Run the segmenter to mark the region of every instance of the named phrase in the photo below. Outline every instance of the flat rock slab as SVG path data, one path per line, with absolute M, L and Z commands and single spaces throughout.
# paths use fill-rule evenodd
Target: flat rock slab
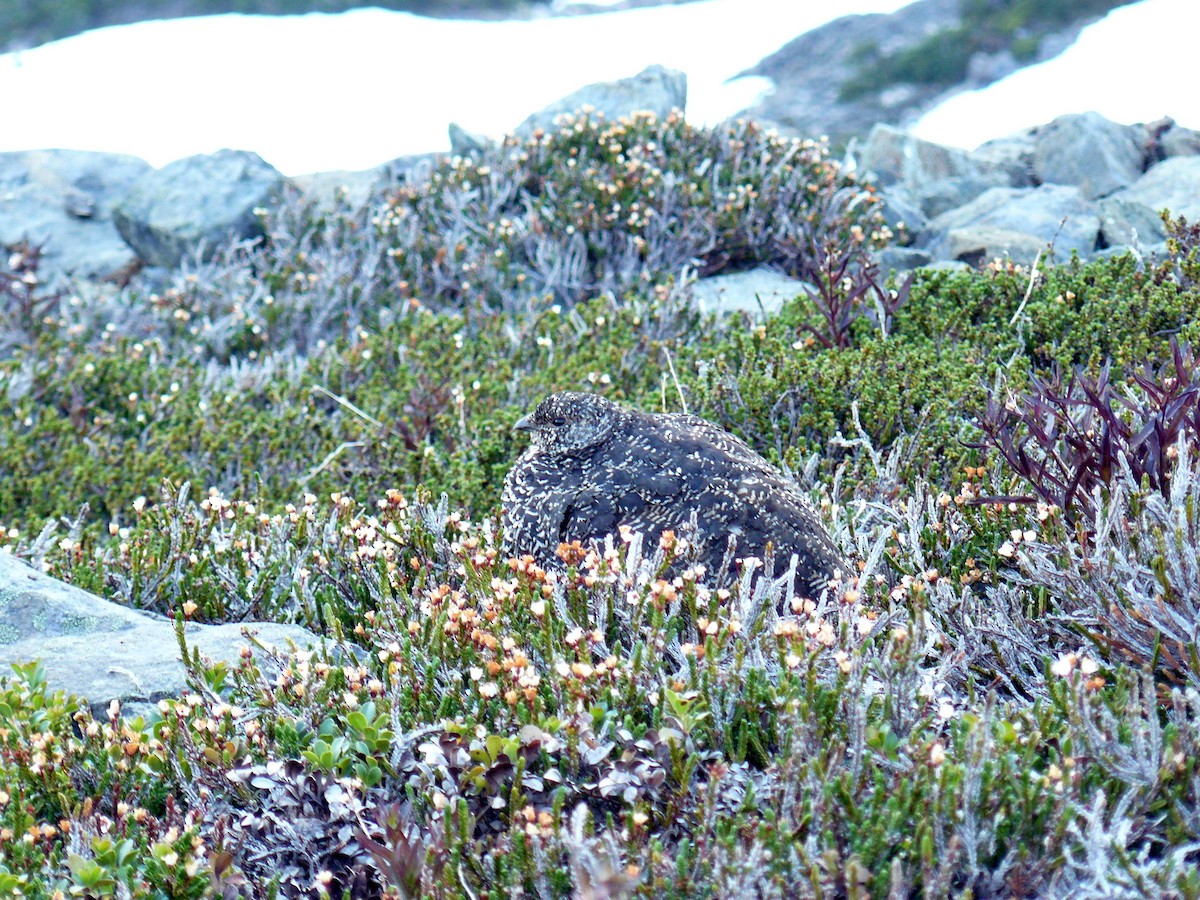
M 698 308 L 705 313 L 715 312 L 721 314 L 735 312 L 746 312 L 756 315 L 777 313 L 784 303 L 804 294 L 811 287 L 805 283 L 764 267 L 745 271 L 719 275 L 698 280 L 693 287 L 693 298 Z
M 255 210 L 275 204 L 288 184 L 287 179 L 255 153 L 222 149 L 216 153 L 189 157 L 171 163 L 140 178 L 113 211 L 114 220 L 123 238 L 149 265 L 175 267 L 185 256 L 199 251 L 209 257 L 217 246 L 230 240 L 252 238 L 262 235 L 262 224 Z
M 124 607 L 41 573 L 8 553 L 0 553 L 0 674 L 7 674 L 11 663 L 42 660 L 50 687 L 86 698 L 93 711 L 102 716 L 112 700 L 117 699 L 128 713 L 141 713 L 165 697 L 178 696 L 187 685 L 174 623 L 165 617 Z M 237 665 L 242 647 L 249 643 L 243 630 L 265 645 L 310 647 L 321 643 L 318 637 L 300 626 L 265 623 L 210 625 L 187 623 L 184 634 L 189 650 L 198 649 L 201 655 Z

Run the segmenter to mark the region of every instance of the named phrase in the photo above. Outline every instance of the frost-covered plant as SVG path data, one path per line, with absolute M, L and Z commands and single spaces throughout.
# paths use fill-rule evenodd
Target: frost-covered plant
M 1052 596 L 1062 625 L 1089 638 L 1108 659 L 1150 669 L 1171 682 L 1200 689 L 1200 657 L 1196 654 L 1200 633 L 1200 467 L 1190 438 L 1184 437 L 1169 449 L 1176 460 L 1166 492 L 1148 487 L 1146 474 L 1135 471 L 1123 453 L 1116 457 L 1117 469 L 1104 495 L 1097 485 L 1091 501 L 1096 515 L 1083 523 L 1090 533 L 1090 540 L 1064 539 L 1025 544 L 1019 554 L 1022 576 L 1018 581 Z

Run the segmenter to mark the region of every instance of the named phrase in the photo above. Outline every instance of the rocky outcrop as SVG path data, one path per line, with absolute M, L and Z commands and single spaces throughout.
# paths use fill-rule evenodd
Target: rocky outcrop
M 173 267 L 188 253 L 211 251 L 231 238 L 250 238 L 262 235 L 262 225 L 256 210 L 273 204 L 285 188 L 288 180 L 256 154 L 245 151 L 223 150 L 213 154 L 188 157 L 146 174 L 135 183 L 114 210 L 114 219 L 121 235 L 143 260 L 151 265 Z
M 1034 188 L 992 188 L 964 206 L 947 212 L 930 222 L 920 242 L 936 258 L 951 259 L 972 263 L 986 261 L 997 256 L 1010 256 L 1017 262 L 1030 264 L 1038 251 L 1052 246 L 1064 258 L 1075 252 L 1086 258 L 1096 249 L 1100 225 L 1097 209 L 1076 186 L 1047 184 Z
M 805 137 L 827 135 L 836 146 L 864 137 L 877 122 L 900 126 L 909 124 L 953 94 L 989 85 L 1023 67 L 1055 57 L 1073 43 L 1082 28 L 1099 18 L 1096 8 L 1076 11 L 1073 19 L 1038 15 L 1034 8 L 1016 13 L 1027 21 L 1011 33 L 1008 25 L 997 22 L 993 33 L 986 34 L 972 47 L 964 48 L 963 36 L 978 33 L 978 15 L 971 21 L 960 0 L 916 0 L 893 13 L 844 16 L 801 35 L 741 75 L 770 78 L 774 88 L 746 113 L 751 117 L 776 123 L 782 130 Z M 907 81 L 888 73 L 887 67 L 863 77 L 877 61 L 909 59 L 901 71 L 924 72 L 926 83 Z M 1020 59 L 1007 47 L 991 44 L 1019 38 L 1024 47 L 1035 46 L 1034 54 L 1022 53 Z M 969 52 L 964 65 L 959 56 Z
M 7 553 L 0 553 L 0 667 L 7 671 L 10 663 L 42 660 L 50 686 L 85 698 L 101 717 L 112 700 L 118 700 L 127 714 L 138 714 L 165 697 L 178 696 L 187 685 L 174 623 L 160 616 L 120 606 L 41 573 Z M 210 625 L 188 623 L 183 634 L 189 650 L 196 649 L 204 656 L 236 665 L 242 648 L 250 642 L 246 635 L 265 645 L 311 647 L 319 642 L 313 634 L 298 626 L 261 623 Z
M 41 272 L 54 280 L 70 274 L 89 279 L 116 278 L 136 264 L 138 255 L 123 241 L 112 219 L 113 207 L 139 178 L 153 170 L 148 163 L 127 155 L 63 150 L 0 153 L 0 246 L 10 248 L 25 242 L 43 247 Z
M 806 136 L 828 135 L 836 144 L 866 134 L 875 123 L 901 124 L 914 109 L 930 107 L 944 89 L 930 86 L 896 85 L 889 90 L 847 100 L 843 93 L 844 86 L 859 68 L 856 51 L 869 46 L 886 55 L 915 45 L 959 16 L 960 0 L 917 0 L 896 13 L 844 16 L 799 36 L 742 75 L 765 77 L 773 82 L 773 91 L 747 112 L 751 117 L 766 119 L 795 134 Z
M 1131 126 L 1114 123 L 1095 113 L 1062 116 L 1050 123 L 987 143 L 971 153 L 920 140 L 890 126 L 876 126 L 854 158 L 860 173 L 881 187 L 884 215 L 893 230 L 903 221 L 905 250 L 924 253 L 887 252 L 880 263 L 900 270 L 936 261 L 978 264 L 1002 256 L 1027 265 L 1040 253 L 1063 261 L 1075 253 L 1084 259 L 1130 247 L 1154 250 L 1166 237 L 1160 214 L 1162 209 L 1200 221 L 1200 142 L 1170 120 Z
M 516 130 L 518 134 L 527 134 L 537 129 L 552 128 L 557 117 L 589 107 L 604 115 L 606 119 L 615 120 L 639 111 L 648 111 L 665 118 L 673 109 L 684 110 L 686 106 L 687 85 L 685 73 L 654 64 L 634 76 L 616 81 L 591 84 L 580 89 L 528 117 Z

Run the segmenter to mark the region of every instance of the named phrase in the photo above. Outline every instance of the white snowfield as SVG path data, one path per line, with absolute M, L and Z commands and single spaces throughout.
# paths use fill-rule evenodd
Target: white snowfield
M 762 79 L 731 79 L 798 35 L 843 14 L 896 11 L 904 0 L 704 0 L 693 3 L 597 14 L 498 22 L 440 20 L 375 9 L 289 17 L 221 16 L 151 22 L 101 29 L 22 52 L 0 55 L 0 95 L 6 99 L 0 150 L 63 148 L 130 153 L 159 166 L 177 158 L 227 147 L 254 150 L 286 174 L 367 168 L 402 155 L 448 149 L 447 124 L 498 137 L 533 112 L 586 84 L 630 76 L 654 62 L 688 73 L 688 118 L 699 123 L 715 123 L 750 105 L 770 83 Z M 1017 74 L 981 92 L 958 96 L 918 124 L 919 134 L 963 147 L 1068 113 L 1093 109 L 1119 121 L 1150 120 L 1169 113 L 1182 124 L 1200 127 L 1200 98 L 1184 47 L 1200 18 L 1198 0 L 1144 0 L 1091 27 L 1063 57 Z
M 911 128 L 918 137 L 971 150 L 985 141 L 1045 123 L 1062 114 L 1095 111 L 1112 120 L 1128 124 L 1153 121 L 1168 115 L 1185 127 L 1200 129 L 1200 93 L 1197 75 L 1197 40 L 1200 36 L 1200 0 L 1147 0 L 1115 9 L 1103 19 L 1084 29 L 1077 41 L 1058 57 L 1016 72 L 982 90 L 959 93 L 928 113 Z

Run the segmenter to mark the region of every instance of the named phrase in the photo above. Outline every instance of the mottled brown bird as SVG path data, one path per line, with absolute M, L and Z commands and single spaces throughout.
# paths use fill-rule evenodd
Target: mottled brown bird
M 506 476 L 502 498 L 505 550 L 512 556 L 532 555 L 543 567 L 555 565 L 559 543 L 600 541 L 627 526 L 654 547 L 663 531 L 672 530 L 693 540 L 708 571 L 720 578 L 730 536 L 735 539 L 735 558 L 753 556 L 765 560 L 768 544 L 773 548 L 777 575 L 787 571 L 794 553 L 797 560 L 797 589 L 816 595 L 836 572 L 849 570 L 809 500 L 796 485 L 742 441 L 712 422 L 686 414 L 650 414 L 629 410 L 597 395 L 567 392 L 550 395 L 514 426 L 529 433 L 532 443 Z

